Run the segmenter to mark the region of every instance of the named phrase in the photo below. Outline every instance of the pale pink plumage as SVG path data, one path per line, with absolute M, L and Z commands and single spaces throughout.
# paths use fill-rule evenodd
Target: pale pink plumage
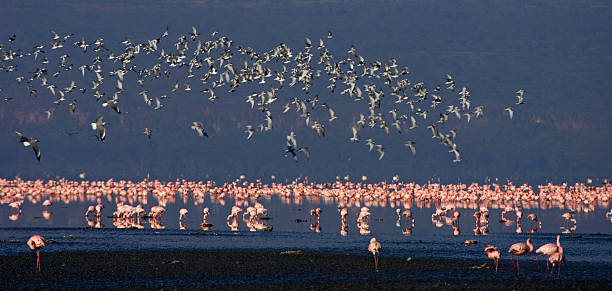
M 559 246 L 558 251 L 554 253 L 549 256 L 548 261 L 552 266 L 550 270 L 551 275 L 553 270 L 555 266 L 559 266 L 558 273 L 560 276 L 560 269 L 561 265 L 564 261 L 563 247 Z
M 37 262 L 36 271 L 40 273 L 40 259 L 39 252 L 41 248 L 45 246 L 45 241 L 43 237 L 39 235 L 32 235 L 27 242 L 27 244 L 30 248 L 32 250 L 36 250 L 37 256 Z
M 487 245 L 484 250 L 488 258 L 492 259 L 494 261 L 495 267 L 496 273 L 498 269 L 498 261 L 501 255 L 499 249 L 496 247 L 491 245 Z
M 519 272 L 519 267 L 518 256 L 524 255 L 532 252 L 533 250 L 533 246 L 531 243 L 531 241 L 529 237 L 526 242 L 527 243 L 516 243 L 511 246 L 508 251 L 508 252 L 512 253 L 511 258 L 511 260 L 514 260 L 515 255 L 516 257 L 516 265 L 515 263 L 516 270 L 516 274 L 520 273 Z
M 377 256 L 381 248 L 381 244 L 378 242 L 377 242 L 375 238 L 372 238 L 368 246 L 368 251 L 369 251 L 373 254 L 375 262 L 375 268 L 377 271 L 378 267 L 378 260 Z

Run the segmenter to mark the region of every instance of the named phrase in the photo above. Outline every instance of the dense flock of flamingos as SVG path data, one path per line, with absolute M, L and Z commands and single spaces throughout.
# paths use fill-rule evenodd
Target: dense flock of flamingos
M 410 235 L 414 226 L 414 219 L 410 208 L 414 202 L 419 207 L 437 206 L 431 217 L 432 223 L 439 228 L 445 224 L 452 226 L 454 235 L 460 234 L 457 221 L 461 214 L 456 208 L 474 209 L 474 235 L 488 234 L 489 208 L 502 209 L 499 222 L 509 226 L 516 223 L 516 233 L 523 233 L 521 222 L 524 210 L 532 208 L 566 207 L 572 209 L 561 216 L 566 222 L 562 232 L 569 233 L 576 229 L 576 220 L 572 215 L 577 211 L 591 211 L 596 206 L 607 207 L 612 195 L 612 185 L 590 186 L 581 183 L 556 185 L 550 184 L 538 186 L 538 193 L 529 185 L 514 186 L 509 180 L 506 185 L 492 184 L 443 184 L 390 183 L 382 182 L 375 184 L 336 181 L 332 183 L 318 183 L 295 180 L 288 184 L 279 183 L 263 184 L 261 180 L 251 182 L 241 179 L 219 185 L 212 181 L 200 182 L 181 180 L 166 182 L 145 180 L 137 183 L 130 181 L 70 181 L 65 179 L 25 181 L 18 178 L 14 180 L 0 179 L 0 205 L 8 205 L 11 209 L 10 220 L 17 220 L 22 211 L 21 206 L 26 199 L 33 204 L 41 203 L 44 208 L 43 217 L 48 219 L 51 215 L 49 209 L 54 202 L 89 201 L 98 202 L 86 208 L 85 219 L 91 228 L 102 228 L 102 199 L 115 202 L 117 208 L 112 212 L 113 225 L 117 228 L 144 228 L 141 219 L 147 219 L 151 228 L 157 229 L 164 228 L 161 220 L 167 203 L 174 203 L 178 194 L 185 202 L 190 196 L 196 205 L 204 203 L 205 195 L 210 195 L 211 203 L 225 205 L 225 198 L 236 201 L 227 217 L 227 226 L 233 231 L 237 231 L 241 219 L 250 231 L 271 231 L 272 227 L 266 224 L 269 212 L 260 201 L 275 194 L 285 203 L 300 203 L 305 199 L 313 202 L 336 203 L 340 212 L 341 226 L 341 235 L 348 235 L 348 208 L 355 207 L 360 209 L 356 222 L 360 234 L 369 236 L 371 216 L 369 207 L 396 207 L 397 227 L 402 227 L 402 234 Z M 547 265 L 560 266 L 564 260 L 563 248 L 557 235 L 557 242 L 546 244 L 535 250 L 538 255 L 548 255 Z M 518 274 L 519 268 L 518 257 L 535 251 L 531 239 L 514 244 L 508 249 Z M 38 252 L 45 244 L 44 238 L 34 234 L 27 243 L 30 248 L 37 251 L 37 270 L 41 270 Z M 488 244 L 483 251 L 494 261 L 496 272 L 498 259 L 501 255 L 499 248 Z M 311 230 L 320 232 L 321 208 L 310 210 L 312 218 Z M 381 244 L 372 237 L 368 250 L 373 254 L 376 268 Z M 203 211 L 202 230 L 208 230 L 213 226 L 209 221 L 210 210 L 207 206 Z M 541 228 L 542 222 L 532 213 L 526 216 L 535 227 L 529 231 L 534 233 Z M 184 208 L 179 210 L 179 229 L 186 229 L 182 219 L 189 213 Z M 149 204 L 150 193 L 158 203 L 147 211 L 141 206 Z M 605 215 L 612 223 L 612 210 Z M 465 244 L 474 243 L 466 239 Z M 514 215 L 511 220 L 507 215 Z

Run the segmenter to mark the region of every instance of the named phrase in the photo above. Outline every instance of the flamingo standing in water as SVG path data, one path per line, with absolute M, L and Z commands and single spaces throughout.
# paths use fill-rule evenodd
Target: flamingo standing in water
M 27 244 L 30 248 L 32 250 L 36 250 L 37 255 L 37 259 L 36 272 L 40 272 L 41 268 L 40 267 L 40 259 L 39 252 L 41 248 L 45 246 L 45 241 L 43 237 L 39 235 L 32 235 L 27 242 Z
M 44 206 L 45 206 L 47 211 L 48 211 L 48 207 L 52 206 L 52 202 L 48 199 L 46 200 L 41 204 Z
M 550 256 L 555 253 L 558 252 L 558 248 L 561 247 L 560 242 L 560 235 L 557 235 L 557 239 L 556 244 L 552 243 L 550 243 L 543 245 L 536 250 L 536 261 L 539 256 L 544 255 Z M 547 259 L 547 270 L 549 267 L 549 263 Z
M 531 241 L 529 237 L 526 242 L 527 243 L 516 243 L 511 246 L 508 251 L 508 252 L 512 253 L 511 258 L 514 264 L 514 258 L 516 255 L 516 262 L 515 266 L 517 276 L 519 273 L 519 267 L 518 256 L 524 255 L 532 252 L 533 250 L 533 246 L 531 243 Z
M 341 229 L 340 233 L 342 236 L 346 236 L 348 233 L 347 229 L 348 231 L 347 219 L 348 211 L 347 209 L 343 207 L 340 211 L 341 217 Z
M 557 252 L 554 253 L 549 256 L 548 261 L 552 266 L 550 270 L 550 274 L 552 275 L 552 271 L 553 271 L 555 266 L 558 266 L 558 275 L 560 275 L 560 269 L 561 265 L 564 261 L 563 246 L 562 248 L 559 244 Z
M 186 228 L 182 222 L 183 217 L 188 213 L 188 210 L 184 208 L 181 208 L 179 211 L 179 228 L 182 230 L 186 229 Z
M 490 245 L 487 245 L 484 250 L 488 258 L 492 259 L 494 262 L 495 266 L 495 270 L 497 273 L 498 267 L 498 261 L 500 257 L 500 252 L 498 248 L 494 246 Z
M 381 244 L 378 242 L 377 242 L 375 238 L 372 238 L 370 241 L 368 248 L 369 251 L 373 254 L 375 263 L 375 268 L 377 272 L 378 269 L 378 260 L 377 256 L 381 248 Z
M 203 230 L 209 230 L 209 229 L 212 225 L 212 224 L 208 222 L 208 216 L 210 215 L 210 211 L 209 208 L 204 208 L 203 211 L 203 220 L 201 224 L 200 225 Z
M 231 211 L 230 215 L 227 216 L 227 224 L 229 228 L 233 231 L 238 231 L 238 213 L 243 211 L 240 207 L 236 206 L 233 206 Z

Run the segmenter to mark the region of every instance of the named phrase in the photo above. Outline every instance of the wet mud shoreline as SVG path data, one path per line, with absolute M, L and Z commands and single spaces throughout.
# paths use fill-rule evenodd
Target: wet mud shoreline
M 507 290 L 534 290 L 566 288 L 588 290 L 604 290 L 612 287 L 612 276 L 603 276 L 600 280 L 584 279 L 572 273 L 587 270 L 592 266 L 576 264 L 563 268 L 560 276 L 548 276 L 545 265 L 527 261 L 521 262 L 521 274 L 516 277 L 509 262 L 502 263 L 499 274 L 494 272 L 492 263 L 485 260 L 453 260 L 430 258 L 395 258 L 381 257 L 379 270 L 375 271 L 372 257 L 367 255 L 356 255 L 308 252 L 296 250 L 253 251 L 247 250 L 225 251 L 195 251 L 191 250 L 151 251 L 146 251 L 41 253 L 42 272 L 35 273 L 36 254 L 32 253 L 27 255 L 0 257 L 1 285 L 11 290 L 36 289 L 176 289 L 182 290 L 195 289 L 337 289 L 358 290 L 383 288 L 400 289 L 484 289 Z

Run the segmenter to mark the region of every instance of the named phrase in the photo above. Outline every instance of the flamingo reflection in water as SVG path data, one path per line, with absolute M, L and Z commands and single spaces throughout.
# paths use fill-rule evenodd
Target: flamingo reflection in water
M 574 211 L 570 211 L 565 213 L 564 213 L 560 216 L 565 220 L 564 222 L 564 226 L 561 227 L 562 231 L 562 233 L 571 233 L 576 230 L 577 226 L 577 220 L 573 217 Z
M 408 236 L 410 236 L 412 233 L 412 229 L 414 228 L 415 224 L 415 220 L 413 217 L 410 209 L 405 209 L 402 213 L 403 218 L 404 216 L 404 221 L 406 225 L 406 227 L 402 229 L 402 234 Z
M 22 212 L 21 205 L 22 205 L 22 201 L 16 201 L 9 203 L 9 205 L 10 209 L 11 207 L 9 218 L 9 220 L 14 221 L 18 220 Z M 17 212 L 14 212 L 14 210 L 17 210 Z
M 535 233 L 540 230 L 541 230 L 542 226 L 542 222 L 537 218 L 536 214 L 532 213 L 528 215 L 528 219 L 536 223 L 536 226 L 528 231 L 531 233 Z
M 503 209 L 501 213 L 500 221 L 498 222 L 505 224 L 503 225 L 509 226 L 511 225 L 513 221 L 506 218 L 505 215 L 506 213 L 511 212 L 515 209 L 514 208 L 510 206 L 503 206 L 502 205 Z

